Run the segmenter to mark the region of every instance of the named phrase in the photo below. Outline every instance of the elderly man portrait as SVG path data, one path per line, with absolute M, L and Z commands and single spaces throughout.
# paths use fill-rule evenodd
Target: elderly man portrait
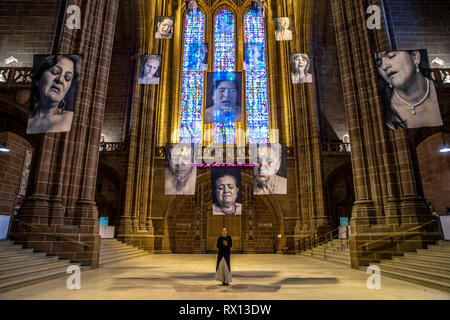
M 165 180 L 165 195 L 191 195 L 195 194 L 195 189 L 197 169 L 196 165 L 194 164 L 193 153 L 194 148 L 188 144 L 180 144 L 174 145 L 168 144 L 166 147 L 166 157 Z
M 241 175 L 240 168 L 212 168 L 211 171 L 213 194 L 213 215 L 242 215 L 241 192 Z
M 254 194 L 257 195 L 280 194 L 287 194 L 286 162 L 285 153 L 285 146 L 280 144 L 270 144 L 266 145 L 259 145 L 257 151 L 257 166 L 254 167 Z

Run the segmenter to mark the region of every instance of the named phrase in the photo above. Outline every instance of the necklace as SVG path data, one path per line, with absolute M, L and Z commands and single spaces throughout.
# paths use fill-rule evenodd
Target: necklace
M 426 78 L 425 78 L 427 82 L 427 90 L 425 95 L 419 102 L 415 104 L 411 104 L 406 101 L 400 97 L 395 89 L 394 90 L 395 93 L 398 99 L 410 107 L 411 110 L 413 115 L 416 115 L 416 110 L 415 112 L 416 107 L 423 103 L 428 97 L 430 92 L 430 80 L 429 80 Z
M 234 215 L 236 213 L 237 209 L 237 206 L 234 202 L 234 210 L 231 214 L 230 212 L 229 215 Z M 227 214 L 224 212 L 223 212 L 223 213 Z

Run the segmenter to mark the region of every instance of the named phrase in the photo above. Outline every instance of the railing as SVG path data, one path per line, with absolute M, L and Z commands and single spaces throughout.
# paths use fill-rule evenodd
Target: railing
M 123 152 L 127 151 L 127 143 L 125 142 L 101 142 L 100 145 L 100 149 L 99 147 L 100 152 Z
M 430 221 L 424 224 L 405 230 L 399 233 L 400 232 L 392 232 L 389 234 L 383 237 L 376 240 L 370 241 L 357 247 L 359 249 L 363 248 L 362 249 L 363 252 L 369 252 L 368 247 L 369 245 L 383 241 L 389 239 L 392 244 L 394 243 L 394 238 L 400 237 L 402 238 L 406 238 L 407 233 L 412 233 L 412 231 L 417 230 L 432 223 L 434 223 L 434 220 L 430 220 Z M 378 252 L 380 251 L 378 250 L 374 250 Z
M 339 229 L 340 228 L 336 228 L 323 235 L 319 236 L 315 235 L 306 237 L 298 240 L 298 244 L 299 252 L 305 251 L 326 243 L 327 243 L 339 237 L 340 236 Z M 345 240 L 341 237 L 341 248 L 343 248 L 344 242 L 346 239 L 345 243 L 346 247 L 348 247 L 348 233 Z
M 322 143 L 322 152 L 335 153 L 349 153 L 351 152 L 351 148 L 350 143 L 338 142 L 324 142 L 326 143 Z
M 84 247 L 85 249 L 92 246 L 86 243 L 79 241 L 73 239 L 65 236 L 55 236 L 59 239 L 60 238 L 68 240 L 70 242 L 72 242 L 80 245 Z M 15 217 L 14 221 L 21 224 L 28 226 L 34 229 L 38 229 L 39 228 L 33 225 L 20 220 L 16 218 Z
M 12 87 L 10 86 L 18 87 L 30 87 L 32 82 L 32 69 L 27 67 L 16 68 L 6 67 L 0 67 L 0 87 Z
M 235 145 L 233 145 L 234 149 L 234 153 L 235 157 L 244 158 L 249 159 L 250 155 L 250 151 L 251 149 L 248 145 L 244 147 L 240 148 Z M 155 156 L 161 158 L 165 158 L 166 156 L 166 149 L 164 146 L 160 146 L 155 148 Z M 286 156 L 289 157 L 293 157 L 294 155 L 294 148 L 292 147 L 286 147 Z M 226 151 L 227 145 L 223 143 L 223 155 L 226 155 Z M 205 150 L 208 146 L 202 146 L 202 154 L 205 154 Z

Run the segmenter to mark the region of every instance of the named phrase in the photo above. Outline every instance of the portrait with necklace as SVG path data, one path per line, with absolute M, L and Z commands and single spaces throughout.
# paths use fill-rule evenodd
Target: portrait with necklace
M 231 168 L 224 167 L 224 168 L 211 168 L 213 209 L 213 215 L 242 215 L 241 185 L 241 169 L 233 167 Z
M 385 124 L 390 129 L 406 128 L 411 129 L 425 127 L 432 127 L 444 125 L 443 124 L 434 83 L 431 77 L 427 53 L 426 50 L 409 50 L 407 51 L 401 51 L 381 52 L 375 54 L 375 61 L 378 74 L 378 85 L 382 94 L 383 113 Z
M 80 76 L 82 59 L 81 55 L 34 55 L 34 62 L 30 103 L 30 109 L 27 128 L 27 134 L 32 134 L 56 132 L 65 132 L 70 131 L 72 123 L 78 86 L 78 80 Z

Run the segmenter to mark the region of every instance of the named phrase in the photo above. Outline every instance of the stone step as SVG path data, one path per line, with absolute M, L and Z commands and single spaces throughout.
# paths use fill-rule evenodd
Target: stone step
M 0 252 L 7 252 L 16 250 L 20 250 L 24 248 L 23 247 L 22 245 L 9 245 L 5 246 L 1 245 L 0 248 Z
M 439 246 L 433 245 L 429 245 L 427 246 L 429 250 L 433 251 L 447 253 L 450 257 L 450 246 Z
M 44 265 L 53 263 L 57 263 L 60 262 L 57 256 L 55 256 L 49 257 L 51 256 L 39 259 L 32 259 L 34 260 L 29 259 L 21 261 L 8 263 L 1 265 L 0 266 L 0 275 L 7 272 L 18 269 L 22 269 L 32 267 Z
M 420 277 L 447 284 L 450 286 L 450 276 L 446 275 L 442 273 L 438 273 L 422 268 L 412 268 L 412 267 L 399 264 L 384 264 L 383 262 L 379 265 L 382 273 L 387 270 L 390 271 L 402 273 Z
M 433 266 L 439 267 L 450 268 L 450 262 L 441 260 L 435 258 L 433 259 L 428 258 L 430 257 L 426 257 L 419 255 L 406 255 L 403 257 L 393 257 L 393 260 L 400 259 L 408 261 L 411 261 L 415 263 L 419 262 L 420 263 L 427 263 Z
M 132 247 L 125 247 L 123 248 L 115 248 L 101 249 L 101 255 L 106 255 L 111 253 L 115 253 L 124 252 L 122 253 L 128 252 L 132 252 L 139 249 Z
M 128 252 L 111 252 L 107 254 L 100 253 L 100 260 L 109 259 L 116 257 L 126 256 L 127 255 L 137 253 L 147 253 L 141 250 L 136 250 L 138 249 Z
M 62 260 L 55 263 L 49 263 L 45 265 L 36 266 L 17 270 L 17 269 L 9 272 L 0 274 L 0 284 L 10 281 L 12 279 L 17 279 L 21 277 L 31 275 L 29 274 L 37 275 L 50 271 L 58 269 L 62 269 L 67 270 L 67 267 L 70 265 L 68 260 Z
M 328 249 L 326 250 L 319 248 L 312 250 L 313 255 L 325 256 L 324 255 L 329 256 L 327 255 L 333 256 L 346 258 L 350 258 L 350 254 L 349 252 L 341 251 L 332 251 Z
M 4 283 L 0 283 L 0 292 L 3 292 L 19 288 L 24 287 L 37 283 L 65 276 L 70 276 L 66 272 L 66 268 L 58 268 L 60 269 L 51 270 L 37 274 L 30 274 L 26 276 L 22 276 L 15 279 L 11 279 Z M 90 269 L 90 267 L 81 267 L 81 271 Z
M 411 268 L 414 269 L 426 270 L 432 272 L 442 274 L 448 276 L 450 276 L 450 268 L 443 267 L 439 266 L 435 266 L 430 263 L 422 262 L 424 263 L 416 262 L 412 261 L 414 260 L 406 260 L 399 258 L 401 259 L 391 260 L 382 260 L 381 264 L 392 265 L 398 265 Z
M 301 255 L 306 256 L 317 260 L 326 261 L 343 265 L 349 266 L 351 265 L 350 258 L 340 258 L 332 256 L 328 256 L 328 254 L 326 259 L 324 259 L 324 257 L 319 255 L 315 255 L 311 256 L 311 254 L 306 252 L 304 252 L 299 255 Z
M 330 252 L 332 253 L 350 255 L 350 250 L 348 249 L 341 250 L 340 248 L 330 247 L 325 248 L 322 246 L 320 247 L 315 248 L 312 250 L 316 250 L 318 252 L 324 252 L 326 251 L 327 253 Z
M 450 246 L 450 241 L 438 241 L 438 246 Z
M 147 255 L 149 253 L 143 252 L 136 252 L 136 253 L 119 256 L 113 257 L 108 257 L 100 260 L 100 265 L 104 265 L 110 263 L 121 261 L 143 256 Z
M 32 253 L 26 252 L 28 253 L 14 255 L 7 257 L 2 257 L 0 260 L 0 266 L 5 263 L 13 262 L 16 261 L 20 261 L 24 260 L 37 258 L 42 257 L 40 258 L 46 257 L 46 253 L 44 252 L 30 252 Z
M 437 259 L 446 261 L 450 262 L 450 255 L 444 252 L 433 251 L 426 249 L 417 249 L 417 255 L 425 256 L 430 258 L 437 258 Z M 410 253 L 405 253 L 405 257 L 407 255 L 410 255 Z
M 29 255 L 34 253 L 34 249 L 22 249 L 18 250 L 6 251 L 0 252 L 0 260 L 2 260 L 5 258 L 22 255 Z
M 397 272 L 390 270 L 384 270 L 386 271 L 382 271 L 382 275 L 394 278 L 405 281 L 410 282 L 440 290 L 447 291 L 445 292 L 450 292 L 450 285 L 439 281 L 432 280 L 419 276 L 408 274 L 401 272 Z M 366 267 L 360 267 L 360 270 L 366 271 Z

